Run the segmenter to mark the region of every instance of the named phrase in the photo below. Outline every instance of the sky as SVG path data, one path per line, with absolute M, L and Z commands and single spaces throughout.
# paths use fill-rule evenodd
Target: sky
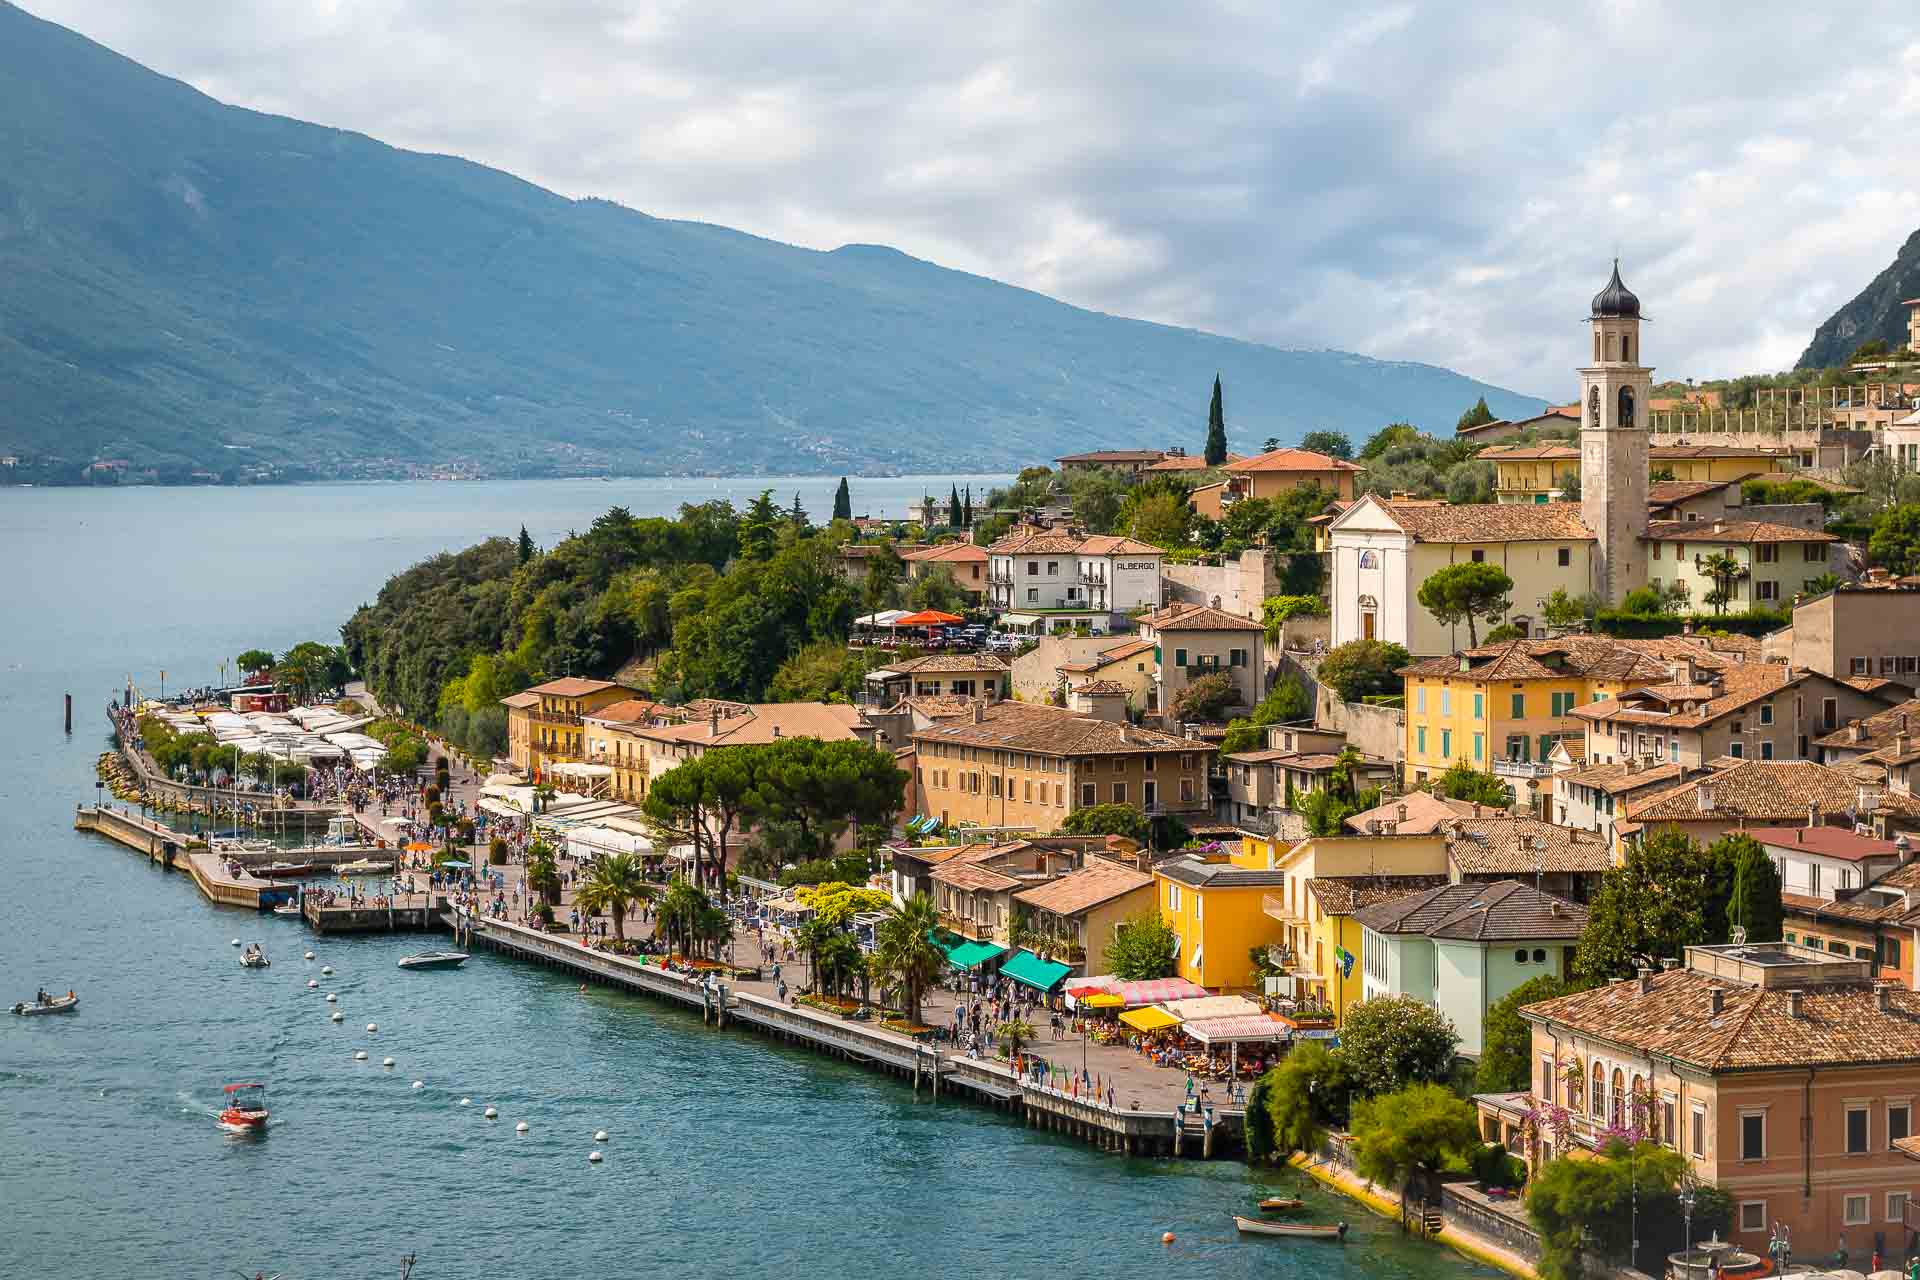
M 568 196 L 600 195 L 656 216 L 706 221 L 813 248 L 873 242 L 1093 308 L 1288 347 L 1332 347 L 1447 366 L 1549 400 L 1573 398 L 1587 310 L 1616 253 L 1652 324 L 1642 342 L 1659 378 L 1729 376 L 1791 367 L 1817 326 L 1884 267 L 1920 221 L 1920 171 L 1905 148 L 1920 124 L 1920 22 L 1909 5 L 1776 3 L 1376 4 L 1058 2 L 919 4 L 701 0 L 28 0 L 27 7 L 222 100 L 494 165 Z

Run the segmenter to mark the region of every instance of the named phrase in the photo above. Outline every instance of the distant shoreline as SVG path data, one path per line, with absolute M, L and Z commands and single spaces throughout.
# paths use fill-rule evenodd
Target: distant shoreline
M 809 480 L 845 478 L 851 481 L 893 481 L 921 479 L 946 483 L 986 478 L 1011 480 L 1018 472 L 984 473 L 786 471 L 780 472 L 745 471 L 732 473 L 701 473 L 683 472 L 508 476 L 365 478 L 361 477 L 274 479 L 224 481 L 206 480 L 183 481 L 147 480 L 107 483 L 80 481 L 13 481 L 0 475 L 0 489 L 118 490 L 295 488 L 328 485 L 376 486 L 429 484 L 440 485 L 507 484 L 565 482 L 700 481 Z

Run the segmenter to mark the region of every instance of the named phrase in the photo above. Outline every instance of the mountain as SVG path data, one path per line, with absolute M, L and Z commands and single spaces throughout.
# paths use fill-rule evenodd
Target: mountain
M 0 453 L 58 462 L 43 474 L 61 477 L 94 459 L 117 458 L 171 476 L 279 464 L 295 475 L 390 474 L 408 463 L 490 474 L 1008 469 L 1087 447 L 1202 443 L 1212 377 L 1223 376 L 1231 444 L 1241 452 L 1321 426 L 1365 434 L 1396 418 L 1445 430 L 1480 395 L 1503 417 L 1538 411 L 1542 403 L 1436 367 L 1329 351 L 1285 350 L 1093 312 L 871 245 L 812 252 L 712 225 L 657 219 L 600 199 L 570 200 L 476 163 L 395 149 L 361 135 L 224 105 L 64 29 L 0 2 Z
M 1824 368 L 1842 364 L 1862 343 L 1878 337 L 1895 351 L 1908 345 L 1908 311 L 1902 301 L 1920 296 L 1920 229 L 1907 238 L 1891 264 L 1874 278 L 1864 290 L 1821 325 L 1797 365 L 1801 368 Z

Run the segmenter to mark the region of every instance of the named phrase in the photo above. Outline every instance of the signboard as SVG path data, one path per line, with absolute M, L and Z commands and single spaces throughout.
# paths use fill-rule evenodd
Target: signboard
M 1117 562 L 1115 566 L 1116 571 L 1153 571 L 1159 567 L 1157 561 L 1129 561 L 1127 562 Z

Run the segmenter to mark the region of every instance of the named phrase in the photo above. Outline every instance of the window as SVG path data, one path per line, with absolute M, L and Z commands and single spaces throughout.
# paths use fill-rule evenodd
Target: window
M 1143 782 L 1143 803 L 1145 808 L 1150 811 L 1157 805 L 1157 783 L 1151 780 Z
M 1126 782 L 1117 782 L 1112 784 L 1113 802 L 1117 804 L 1126 804 L 1128 788 Z
M 1444 716 L 1451 715 L 1451 698 L 1450 689 L 1443 687 L 1441 691 L 1440 706 L 1440 714 Z
M 1570 713 L 1576 704 L 1577 694 L 1571 691 L 1555 693 L 1551 695 L 1551 714 L 1555 716 L 1563 716 Z
M 1589 1104 L 1589 1114 L 1596 1118 L 1603 1118 L 1605 1114 L 1605 1075 L 1601 1064 L 1597 1060 L 1592 1063 Z
M 1231 648 L 1229 652 L 1229 665 L 1233 667 L 1245 667 L 1247 663 L 1247 650 L 1240 648 Z
M 1755 594 L 1757 600 L 1768 601 L 1777 601 L 1779 597 L 1779 581 L 1768 579 L 1760 579 L 1755 581 Z
M 1737 759 L 1744 758 L 1744 746 L 1741 742 L 1735 741 L 1729 744 L 1728 753 L 1731 757 Z
M 1740 1159 L 1745 1160 L 1759 1160 L 1765 1158 L 1765 1114 L 1761 1112 L 1745 1112 L 1740 1115 Z
M 1184 648 L 1176 648 L 1175 651 L 1174 665 L 1183 668 L 1188 665 L 1188 651 Z
M 1904 1224 L 1906 1207 L 1909 1196 L 1906 1191 L 1888 1193 L 1886 1204 L 1887 1209 L 1886 1218 L 1888 1222 Z
M 1767 1230 L 1766 1201 L 1748 1201 L 1741 1202 L 1739 1207 L 1740 1223 L 1740 1230 L 1744 1232 L 1762 1232 Z
M 1679 1140 L 1675 1124 L 1675 1102 L 1670 1096 L 1662 1100 L 1660 1107 L 1660 1141 L 1677 1149 Z
M 1847 1195 L 1843 1201 L 1843 1224 L 1848 1226 L 1865 1225 L 1869 1222 L 1869 1195 Z
M 1029 576 L 1037 576 L 1039 571 L 1038 561 L 1029 561 L 1027 565 L 1027 572 Z
M 1825 544 L 1817 543 L 1803 544 L 1803 562 L 1822 564 L 1826 563 L 1828 559 L 1828 551 Z
M 1808 864 L 1808 881 L 1810 894 L 1817 897 L 1820 893 L 1822 866 L 1816 862 Z
M 1144 772 L 1151 773 L 1155 772 L 1157 757 L 1152 754 L 1148 754 L 1142 757 L 1143 768 Z
M 1763 760 L 1770 760 L 1774 758 L 1774 743 L 1770 740 L 1763 740 L 1760 745 L 1760 758 Z
M 1523 965 L 1527 963 L 1528 951 L 1524 948 L 1517 948 L 1515 954 L 1515 962 Z
M 1870 659 L 1863 657 L 1852 657 L 1850 661 L 1850 674 L 1855 676 L 1870 675 L 1871 671 Z
M 1864 1154 L 1868 1151 L 1870 1126 L 1868 1108 L 1862 1106 L 1846 1108 L 1846 1153 L 1851 1154 Z
M 1895 1104 L 1889 1103 L 1887 1110 L 1888 1138 L 1889 1144 L 1909 1137 L 1911 1133 L 1911 1104 L 1903 1103 Z
M 1473 718 L 1476 720 L 1482 719 L 1484 715 L 1484 695 L 1480 692 L 1476 692 L 1473 696 Z
M 1081 789 L 1081 806 L 1090 807 L 1097 805 L 1096 786 L 1092 783 L 1083 783 Z
M 1169 882 L 1168 887 L 1168 910 L 1178 913 L 1181 907 L 1181 898 L 1180 887 L 1176 884 Z
M 1037 588 L 1029 588 L 1027 591 L 1027 601 L 1030 603 L 1037 603 L 1039 599 L 1039 593 Z
M 1774 706 L 1770 703 L 1762 703 L 1759 708 L 1759 723 L 1764 726 L 1774 724 Z
M 1555 1101 L 1553 1061 L 1552 1056 L 1542 1055 L 1539 1060 L 1540 1073 L 1536 1095 L 1543 1101 L 1550 1103 Z
M 1058 576 L 1058 561 L 1047 561 L 1046 571 L 1048 576 Z
M 1546 953 L 1544 949 L 1540 948 L 1533 949 L 1532 958 L 1533 962 L 1539 964 L 1546 962 Z
M 1427 711 L 1426 700 L 1426 696 L 1427 692 L 1426 687 L 1423 685 L 1416 688 L 1416 712 L 1423 714 Z
M 1897 937 L 1882 937 L 1880 941 L 1881 945 L 1881 963 L 1883 967 L 1898 969 L 1902 967 L 1902 943 Z
M 1446 759 L 1451 759 L 1451 729 L 1442 729 L 1441 734 L 1441 753 Z
M 1484 734 L 1476 732 L 1472 735 L 1473 743 L 1473 758 L 1476 762 L 1484 759 Z
M 1691 1155 L 1702 1159 L 1705 1155 L 1705 1126 L 1706 1117 L 1704 1108 L 1696 1107 L 1691 1111 L 1690 1142 Z
M 1427 748 L 1426 743 L 1426 735 L 1427 731 L 1425 726 L 1417 726 L 1415 731 L 1416 735 L 1416 748 L 1417 752 L 1424 754 Z
M 1569 548 L 1563 547 L 1558 549 L 1557 554 L 1557 562 L 1560 567 L 1570 567 L 1571 553 Z
M 1524 692 L 1511 694 L 1511 717 L 1516 718 L 1524 718 L 1526 714 L 1526 700 Z
M 1778 544 L 1764 543 L 1756 546 L 1756 558 L 1759 563 L 1777 563 L 1779 549 Z
M 1485 551 L 1482 549 L 1474 549 L 1471 553 L 1471 560 L 1476 563 L 1482 563 L 1485 559 Z

